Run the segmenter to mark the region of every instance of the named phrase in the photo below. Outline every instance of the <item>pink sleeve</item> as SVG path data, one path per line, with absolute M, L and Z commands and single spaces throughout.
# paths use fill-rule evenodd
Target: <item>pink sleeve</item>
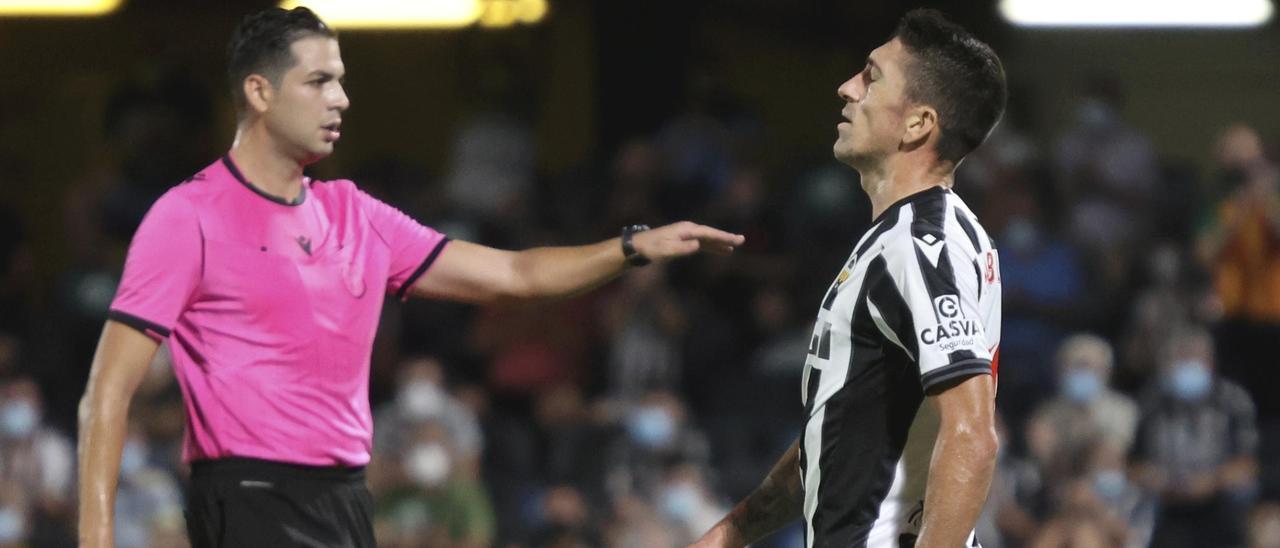
M 402 300 L 406 299 L 408 290 L 432 265 L 449 240 L 446 236 L 422 224 L 395 208 L 357 189 L 357 198 L 378 235 L 390 249 L 390 265 L 388 274 L 387 291 Z
M 135 234 L 129 248 L 122 279 L 109 311 L 108 318 L 133 327 L 154 338 L 163 339 L 168 337 L 172 328 L 189 302 L 201 278 L 203 255 L 203 240 L 194 206 L 185 198 L 170 191 L 152 205 Z

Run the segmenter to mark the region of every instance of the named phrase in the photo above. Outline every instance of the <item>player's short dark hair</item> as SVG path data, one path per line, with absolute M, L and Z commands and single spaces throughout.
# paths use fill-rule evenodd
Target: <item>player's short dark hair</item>
M 960 26 L 946 19 L 942 13 L 931 9 L 915 9 L 903 16 L 893 34 L 905 47 L 911 58 L 906 69 L 906 95 L 911 101 L 931 106 L 938 112 L 940 132 L 935 151 L 940 159 L 956 163 L 981 144 L 1002 116 L 1007 102 L 1006 76 L 1001 61 L 992 49 Z
M 314 36 L 336 38 L 336 33 L 307 7 L 297 7 L 290 10 L 274 7 L 246 16 L 233 32 L 227 47 L 227 71 L 233 99 L 238 112 L 243 111 L 247 102 L 243 89 L 244 79 L 252 74 L 260 74 L 278 85 L 280 76 L 296 63 L 290 47 L 295 41 Z

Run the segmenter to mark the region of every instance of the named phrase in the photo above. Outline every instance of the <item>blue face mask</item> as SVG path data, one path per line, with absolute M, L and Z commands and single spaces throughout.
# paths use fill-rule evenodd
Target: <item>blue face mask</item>
M 1184 401 L 1198 401 L 1208 394 L 1212 384 L 1212 377 L 1207 367 L 1201 362 L 1197 360 L 1184 360 L 1174 365 L 1171 371 L 1165 379 L 1165 388 L 1173 396 Z
M 1095 474 L 1093 480 L 1093 487 L 1096 494 L 1101 498 L 1105 500 L 1113 500 L 1121 496 L 1124 492 L 1127 486 L 1127 481 L 1123 473 L 1117 470 L 1102 470 Z
M 640 445 L 649 448 L 657 448 L 667 445 L 675 435 L 675 424 L 670 415 L 660 408 L 654 407 L 643 407 L 631 414 L 628 419 L 627 424 L 628 431 L 633 440 Z
M 681 522 L 689 520 L 697 509 L 700 497 L 693 486 L 686 483 L 681 483 L 664 489 L 659 496 L 659 506 L 664 516 L 673 521 Z
M 147 465 L 147 452 L 145 447 L 140 442 L 132 441 L 128 441 L 123 448 L 121 460 L 121 476 L 130 476 L 144 469 Z
M 1073 369 L 1065 374 L 1061 387 L 1062 393 L 1065 397 L 1073 402 L 1082 404 L 1091 402 L 1098 397 L 1102 390 L 1102 384 L 1097 374 L 1091 371 L 1082 369 Z
M 25 525 L 23 516 L 17 511 L 11 508 L 0 508 L 0 543 L 15 543 L 21 541 L 25 535 Z
M 25 438 L 31 435 L 38 425 L 39 417 L 34 405 L 24 400 L 18 400 L 5 404 L 0 411 L 0 429 L 6 437 L 13 439 Z

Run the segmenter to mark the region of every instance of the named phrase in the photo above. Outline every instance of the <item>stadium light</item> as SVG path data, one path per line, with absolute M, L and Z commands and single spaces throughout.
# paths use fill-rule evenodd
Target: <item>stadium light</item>
M 1015 25 L 1029 27 L 1167 27 L 1240 28 L 1261 26 L 1271 19 L 1275 8 L 1269 0 L 1000 0 L 999 9 L 1004 18 Z
M 533 23 L 542 19 L 547 11 L 547 0 L 283 0 L 279 6 L 286 9 L 304 5 L 313 10 L 328 24 L 338 29 L 354 30 L 367 29 L 460 28 L 478 23 L 485 27 L 507 27 L 519 23 Z
M 69 17 L 100 16 L 115 12 L 120 6 L 123 0 L 0 0 L 0 16 L 7 17 Z

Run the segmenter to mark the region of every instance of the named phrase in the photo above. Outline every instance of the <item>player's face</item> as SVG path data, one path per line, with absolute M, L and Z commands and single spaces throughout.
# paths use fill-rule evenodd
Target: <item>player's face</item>
M 342 85 L 345 70 L 336 39 L 316 36 L 297 40 L 290 46 L 296 64 L 283 74 L 265 116 L 267 127 L 289 155 L 305 163 L 311 163 L 329 155 L 340 136 L 341 113 L 351 105 Z
M 872 166 L 898 149 L 903 134 L 907 102 L 905 98 L 905 68 L 909 54 L 898 40 L 894 39 L 872 51 L 863 69 L 841 85 L 837 91 L 844 104 L 841 112 L 842 120 L 837 126 L 838 136 L 833 148 L 836 158 L 856 169 Z

